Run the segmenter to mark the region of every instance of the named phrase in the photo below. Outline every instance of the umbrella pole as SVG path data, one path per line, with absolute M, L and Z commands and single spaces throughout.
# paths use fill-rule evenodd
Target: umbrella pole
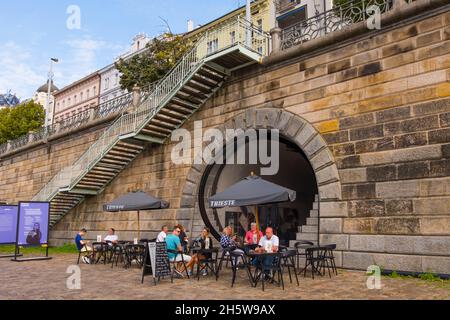
M 255 209 L 255 219 L 256 225 L 257 237 L 258 243 L 256 244 L 259 244 L 260 238 L 260 229 L 259 218 L 258 207 L 256 204 Z
M 140 211 L 137 212 L 138 218 L 138 240 L 139 242 L 141 238 L 140 237 Z

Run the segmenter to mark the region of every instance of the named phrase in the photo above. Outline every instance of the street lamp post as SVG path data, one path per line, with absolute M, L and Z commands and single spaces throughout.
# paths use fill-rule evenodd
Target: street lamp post
M 56 58 L 51 58 L 50 65 L 50 70 L 48 74 L 48 85 L 47 100 L 45 114 L 45 127 L 47 131 L 47 129 L 49 125 L 49 120 L 51 93 L 52 86 L 53 80 L 53 75 L 54 77 L 53 70 L 53 63 L 58 63 L 59 60 Z M 53 108 L 54 109 L 54 104 L 53 102 Z M 54 111 L 55 110 L 53 110 L 52 114 L 53 114 Z

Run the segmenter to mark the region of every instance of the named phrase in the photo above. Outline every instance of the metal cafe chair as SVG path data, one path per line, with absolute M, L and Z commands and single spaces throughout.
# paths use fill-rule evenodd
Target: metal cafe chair
M 232 276 L 231 287 L 233 288 L 236 280 L 237 272 L 238 270 L 242 270 L 245 269 L 247 273 L 248 278 L 252 287 L 255 285 L 253 275 L 252 277 L 251 270 L 251 263 L 249 258 L 245 253 L 237 252 L 232 252 L 230 253 L 230 257 L 232 272 Z
M 77 265 L 81 264 L 80 263 L 81 256 L 84 255 L 88 256 L 90 252 L 86 251 L 84 251 L 82 250 L 87 248 L 86 244 L 83 244 L 80 250 L 78 250 L 78 254 Z
M 314 247 L 306 248 L 306 255 L 305 266 L 301 271 L 300 273 L 303 273 L 304 277 L 306 277 L 306 272 L 309 266 L 311 268 L 312 279 L 314 279 L 314 275 L 318 273 L 321 277 L 323 275 L 321 271 L 322 265 L 324 261 L 325 252 L 325 248 L 323 247 L 316 246 Z
M 133 261 L 136 261 L 136 264 L 140 267 L 142 267 L 144 262 L 145 249 L 145 245 L 141 244 L 127 244 L 125 246 L 126 268 L 131 267 Z
M 226 261 L 226 268 L 231 260 L 231 257 L 230 252 L 234 251 L 236 248 L 234 245 L 233 247 L 223 248 L 222 250 L 222 254 L 219 262 L 218 271 L 221 271 L 223 262 Z
M 287 250 L 282 252 L 282 268 L 287 268 L 289 276 L 290 282 L 291 283 L 293 283 L 291 270 L 291 268 L 296 279 L 297 285 L 298 286 L 299 286 L 299 282 L 297 272 L 296 263 L 297 251 L 295 250 Z
M 125 266 L 126 263 L 125 250 L 125 245 L 129 243 L 126 241 L 119 241 L 118 243 L 114 245 L 111 249 L 113 252 L 111 260 L 111 268 L 113 268 L 115 263 L 116 267 L 118 266 L 119 261 L 120 259 Z
M 101 259 L 103 259 L 103 263 L 106 264 L 108 258 L 109 246 L 107 243 L 103 242 L 94 242 L 92 243 L 93 253 L 93 263 L 98 264 Z
M 177 272 L 178 272 L 177 267 L 177 265 L 181 263 L 182 264 L 184 269 L 183 272 L 185 272 L 188 279 L 190 278 L 187 267 L 186 262 L 185 263 L 183 252 L 180 252 L 176 250 L 168 249 L 167 250 L 168 253 L 176 254 L 176 257 L 173 259 L 169 259 L 169 263 L 171 267 L 171 282 L 173 283 L 174 274 Z M 177 257 L 180 256 L 181 256 L 181 260 L 179 261 L 177 261 Z M 181 271 L 180 275 L 182 273 Z
M 255 283 L 255 288 L 260 280 L 262 284 L 262 290 L 265 291 L 265 283 L 270 281 L 272 283 L 276 282 L 279 286 L 281 285 L 283 290 L 285 289 L 284 284 L 283 271 L 281 263 L 282 263 L 283 253 L 279 252 L 275 253 L 265 253 L 260 255 L 258 261 L 257 266 L 256 264 L 255 274 L 253 278 Z M 273 257 L 273 263 L 269 266 L 264 266 L 264 257 Z M 265 271 L 268 271 L 271 276 L 271 280 L 266 280 Z M 277 281 L 275 281 L 275 276 L 277 276 Z
M 331 272 L 332 270 L 333 274 L 338 275 L 337 267 L 336 267 L 334 255 L 334 251 L 338 245 L 334 244 L 330 244 L 328 245 L 323 245 L 323 254 L 322 259 L 321 270 L 325 275 L 325 269 L 328 269 L 328 273 L 330 278 L 331 278 Z
M 204 270 L 211 271 L 214 276 L 215 276 L 217 282 L 218 278 L 218 268 L 217 264 L 218 258 L 218 251 L 220 251 L 216 248 L 212 248 L 214 249 L 201 249 L 197 252 L 199 259 L 197 266 L 197 279 L 199 282 L 200 278 L 200 272 Z
M 297 252 L 296 257 L 297 270 L 298 269 L 300 269 L 300 258 L 302 257 L 306 258 L 306 251 L 305 253 L 306 248 L 313 247 L 314 245 L 315 244 L 309 241 L 305 241 L 301 240 L 302 241 L 297 241 L 294 246 Z

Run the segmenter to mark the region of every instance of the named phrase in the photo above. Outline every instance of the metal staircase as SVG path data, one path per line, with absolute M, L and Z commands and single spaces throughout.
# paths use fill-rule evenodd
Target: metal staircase
M 108 128 L 96 142 L 72 165 L 61 170 L 32 200 L 51 202 L 51 212 L 50 225 L 52 226 L 88 196 L 99 195 L 113 179 L 141 153 L 146 143 L 163 144 L 173 131 L 178 128 L 219 89 L 232 71 L 261 61 L 262 57 L 268 54 L 270 37 L 265 33 L 255 28 L 244 20 L 238 18 L 229 21 L 202 35 L 195 43 L 192 49 L 182 59 L 154 88 L 147 98 L 131 112 L 124 114 Z

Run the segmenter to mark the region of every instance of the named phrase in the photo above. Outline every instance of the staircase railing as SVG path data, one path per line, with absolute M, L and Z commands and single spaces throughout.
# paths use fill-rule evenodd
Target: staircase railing
M 131 134 L 137 134 L 148 122 L 178 91 L 202 65 L 205 58 L 239 44 L 261 55 L 269 54 L 269 45 L 270 35 L 254 27 L 246 21 L 239 18 L 233 19 L 202 35 L 192 48 L 163 79 L 159 81 L 147 98 L 132 113 L 124 114 L 107 129 L 95 143 L 72 165 L 63 169 L 35 196 L 34 200 L 51 200 L 61 188 L 71 190 L 114 145 L 119 141 L 121 136 Z M 251 43 L 248 42 L 248 31 L 252 34 Z

